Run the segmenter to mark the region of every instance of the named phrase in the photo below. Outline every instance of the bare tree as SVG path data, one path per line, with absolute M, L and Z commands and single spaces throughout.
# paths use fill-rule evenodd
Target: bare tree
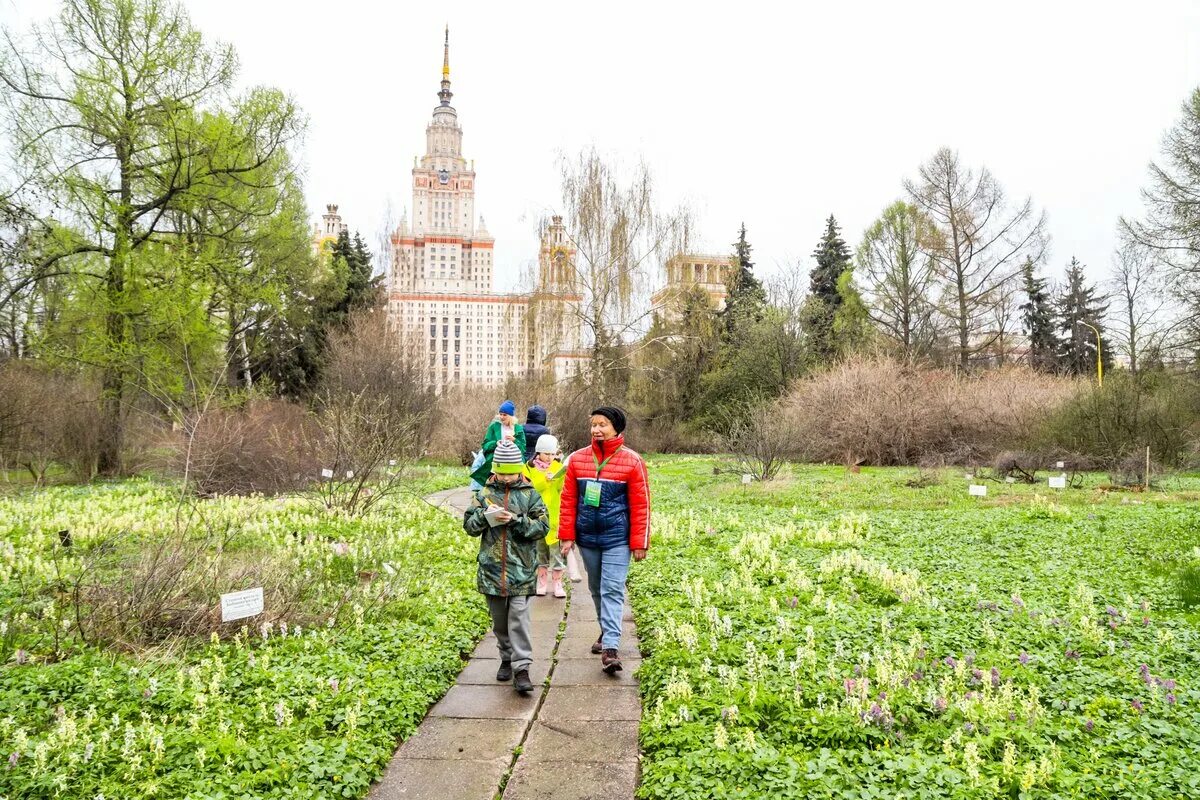
M 686 251 L 690 219 L 685 208 L 663 213 L 656 207 L 651 173 L 642 161 L 626 176 L 614 163 L 606 162 L 593 147 L 572 158 L 560 159 L 563 220 L 575 257 L 564 263 L 569 272 L 569 290 L 578 301 L 540 303 L 533 313 L 562 316 L 564 323 L 578 325 L 591 356 L 585 381 L 592 390 L 604 393 L 620 390 L 629 369 L 630 345 L 648 328 L 651 315 L 649 296 L 654 278 L 671 255 Z M 556 320 L 546 318 L 549 329 L 556 328 Z
M 913 204 L 898 200 L 883 211 L 881 215 L 866 231 L 857 253 L 857 271 L 864 284 L 864 293 L 872 322 L 895 346 L 902 358 L 910 359 L 927 355 L 937 340 L 936 308 L 932 295 L 935 285 L 934 259 L 922 249 L 922 244 L 930 239 L 932 222 Z
M 1174 298 L 1169 290 L 1158 252 L 1126 235 L 1113 254 L 1112 276 L 1108 282 L 1110 294 L 1116 305 L 1110 318 L 1111 334 L 1118 348 L 1127 357 L 1129 370 L 1136 375 L 1144 366 L 1144 359 L 1153 354 L 1162 354 L 1174 334 L 1180 330 L 1181 318 L 1173 308 Z
M 1162 160 L 1149 164 L 1150 185 L 1142 192 L 1147 211 L 1144 219 L 1121 218 L 1120 223 L 1121 232 L 1130 239 L 1153 250 L 1158 261 L 1163 283 L 1188 310 L 1176 328 L 1178 345 L 1195 349 L 1200 342 L 1200 327 L 1195 321 L 1200 315 L 1200 89 L 1196 89 L 1182 105 L 1180 119 L 1165 135 L 1161 148 Z
M 1030 198 L 1015 208 L 1008 206 L 1003 189 L 986 168 L 976 171 L 961 164 L 957 153 L 944 147 L 920 167 L 918 181 L 906 180 L 904 186 L 913 202 L 933 222 L 922 248 L 934 262 L 934 268 L 943 290 L 939 308 L 950 324 L 955 338 L 958 365 L 967 368 L 973 355 L 993 345 L 997 334 L 991 327 L 992 307 L 998 298 L 997 289 L 1016 278 L 1026 255 L 1039 260 L 1045 247 L 1045 213 L 1036 213 Z

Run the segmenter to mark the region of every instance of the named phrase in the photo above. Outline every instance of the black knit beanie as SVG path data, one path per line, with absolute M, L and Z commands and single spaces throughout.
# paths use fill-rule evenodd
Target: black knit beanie
M 620 408 L 609 406 L 602 406 L 595 409 L 590 413 L 594 416 L 601 415 L 609 419 L 618 434 L 622 434 L 626 427 L 626 417 L 624 412 Z

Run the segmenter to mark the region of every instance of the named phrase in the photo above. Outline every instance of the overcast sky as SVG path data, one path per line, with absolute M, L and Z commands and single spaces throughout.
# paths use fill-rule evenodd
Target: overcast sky
M 1200 1 L 1148 0 L 1141 2 L 849 2 L 814 4 L 725 3 L 713 10 L 696 3 L 384 3 L 362 0 L 188 0 L 192 20 L 205 34 L 234 44 L 241 58 L 243 84 L 270 84 L 293 94 L 311 118 L 303 153 L 306 194 L 315 218 L 328 201 L 378 249 L 378 235 L 410 203 L 412 157 L 421 153 L 440 78 L 443 25 L 450 23 L 453 102 L 464 129 L 464 154 L 478 170 L 476 207 L 495 239 L 498 289 L 514 285 L 519 268 L 537 258 L 536 220 L 553 209 L 559 197 L 556 156 L 590 145 L 627 164 L 644 157 L 654 172 L 663 206 L 686 202 L 697 211 L 700 251 L 726 252 L 744 220 L 761 275 L 810 265 L 808 256 L 832 212 L 852 246 L 883 207 L 901 195 L 901 182 L 941 145 L 957 149 L 967 164 L 988 167 L 1016 201 L 1028 195 L 1049 214 L 1052 275 L 1076 254 L 1097 279 L 1108 271 L 1118 215 L 1139 213 L 1146 168 L 1189 92 L 1200 84 Z M 0 0 L 3 23 L 18 30 L 57 7 L 48 0 Z

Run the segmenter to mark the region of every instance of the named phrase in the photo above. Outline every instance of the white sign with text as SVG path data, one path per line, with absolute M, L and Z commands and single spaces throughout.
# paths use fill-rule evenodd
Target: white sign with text
M 262 587 L 250 589 L 221 595 L 221 603 L 222 623 L 254 616 L 264 612 L 264 596 Z
M 969 486 L 969 492 L 970 496 L 985 497 L 987 496 L 987 485 L 981 485 L 973 484 Z
M 1049 478 L 1049 487 L 1056 489 L 1065 489 L 1067 480 L 1066 475 L 1061 476 L 1053 476 Z

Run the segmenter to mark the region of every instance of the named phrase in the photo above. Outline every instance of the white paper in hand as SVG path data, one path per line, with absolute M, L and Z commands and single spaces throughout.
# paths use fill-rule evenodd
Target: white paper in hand
M 485 511 L 485 517 L 492 528 L 506 524 L 506 520 L 500 518 L 509 513 L 500 506 L 489 506 Z

